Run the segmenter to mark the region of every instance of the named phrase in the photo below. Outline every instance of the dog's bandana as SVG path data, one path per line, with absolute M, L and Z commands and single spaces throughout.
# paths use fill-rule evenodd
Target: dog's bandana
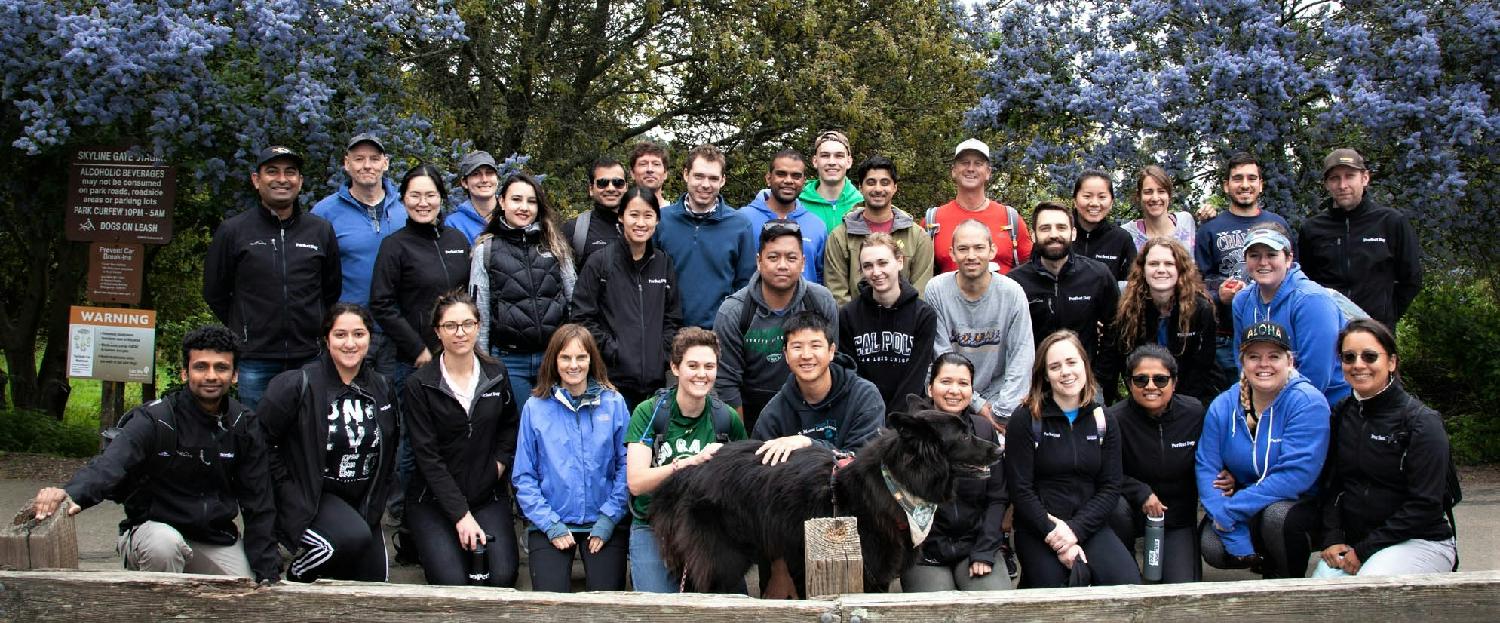
M 906 514 L 908 527 L 914 548 L 920 546 L 925 540 L 933 525 L 937 505 L 926 501 L 908 491 L 893 478 L 888 468 L 882 463 L 881 473 L 888 490 Z

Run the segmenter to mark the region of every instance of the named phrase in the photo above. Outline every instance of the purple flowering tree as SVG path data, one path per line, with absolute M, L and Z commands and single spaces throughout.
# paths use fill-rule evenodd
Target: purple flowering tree
M 342 140 L 358 131 L 380 132 L 393 152 L 418 158 L 449 156 L 464 145 L 439 144 L 433 124 L 417 113 L 402 88 L 403 42 L 412 31 L 432 41 L 462 40 L 462 23 L 447 2 L 425 2 L 419 10 L 408 0 L 163 0 L 0 0 L 0 124 L 0 163 L 8 173 L 0 183 L 0 323 L 13 405 L 60 412 L 67 393 L 63 362 L 66 307 L 78 300 L 84 262 L 83 245 L 64 242 L 62 222 L 68 161 L 74 148 L 88 145 L 134 143 L 179 167 L 175 229 L 184 237 L 199 239 L 247 197 L 251 154 L 270 143 L 302 149 L 308 160 L 305 189 L 308 197 L 326 193 L 325 179 L 336 180 Z M 196 279 L 192 265 L 174 267 L 173 278 Z M 35 358 L 40 336 L 47 341 L 39 366 Z
M 1500 155 L 1495 136 L 1500 120 L 1495 100 L 1500 84 L 1500 5 L 1494 2 L 1395 0 L 1360 2 L 1209 0 L 1037 0 L 990 2 L 973 11 L 970 24 L 991 59 L 981 76 L 981 99 L 966 116 L 969 126 L 992 133 L 1001 158 L 1047 172 L 1061 195 L 1082 166 L 1120 170 L 1126 179 L 1144 164 L 1160 163 L 1190 185 L 1177 199 L 1181 207 L 1192 207 L 1219 188 L 1221 161 L 1234 151 L 1251 150 L 1264 162 L 1267 207 L 1297 221 L 1322 203 L 1321 158 L 1334 147 L 1354 146 L 1372 162 L 1374 196 L 1411 216 L 1435 257 L 1456 258 L 1471 266 L 1495 266 L 1500 253 L 1491 243 L 1500 232 L 1500 179 L 1493 172 Z

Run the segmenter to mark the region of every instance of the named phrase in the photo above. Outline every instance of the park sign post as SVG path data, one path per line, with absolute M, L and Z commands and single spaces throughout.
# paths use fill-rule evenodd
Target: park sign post
M 123 382 L 153 383 L 154 377 L 156 312 L 152 310 L 71 306 L 69 323 L 68 376 L 72 378 L 84 378 Z

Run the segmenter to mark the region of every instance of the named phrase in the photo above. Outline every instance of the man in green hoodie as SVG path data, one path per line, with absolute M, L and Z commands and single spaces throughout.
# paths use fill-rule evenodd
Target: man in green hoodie
M 829 130 L 820 133 L 814 141 L 812 162 L 816 175 L 816 179 L 808 181 L 798 199 L 801 205 L 824 222 L 827 231 L 833 231 L 842 221 L 844 216 L 850 209 L 864 200 L 859 190 L 847 178 L 847 174 L 853 163 L 849 139 L 841 131 Z

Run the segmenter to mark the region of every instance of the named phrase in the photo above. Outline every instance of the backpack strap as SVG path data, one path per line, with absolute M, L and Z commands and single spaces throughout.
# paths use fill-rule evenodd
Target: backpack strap
M 936 238 L 939 232 L 940 227 L 937 222 L 936 217 L 939 206 L 931 206 L 926 212 L 924 224 L 927 231 L 932 238 Z
M 665 440 L 670 417 L 661 417 L 663 404 L 669 399 L 670 388 L 660 389 L 655 394 L 656 400 L 649 423 L 649 428 L 652 434 L 653 463 L 656 450 Z
M 585 245 L 586 245 L 587 235 L 591 220 L 591 216 L 593 209 L 589 208 L 583 212 L 576 218 L 571 242 L 575 258 L 582 258 Z
M 752 298 L 747 296 L 745 301 L 743 302 L 738 320 L 738 334 L 742 337 L 746 335 L 750 328 L 753 321 L 755 310 L 755 304 Z
M 1013 261 L 1013 268 L 1019 267 L 1021 263 L 1019 259 L 1018 244 L 1017 224 L 1020 220 L 1020 216 L 1017 210 L 1013 207 L 1006 205 L 1011 252 Z
M 1098 442 L 1101 447 L 1104 445 L 1105 435 L 1107 428 L 1107 420 L 1103 408 L 1096 406 L 1093 415 L 1095 423 Z
M 722 444 L 730 442 L 729 434 L 732 429 L 732 418 L 733 410 L 725 403 L 711 394 L 710 398 L 712 407 L 710 411 L 711 415 L 711 421 L 715 435 L 715 441 Z

